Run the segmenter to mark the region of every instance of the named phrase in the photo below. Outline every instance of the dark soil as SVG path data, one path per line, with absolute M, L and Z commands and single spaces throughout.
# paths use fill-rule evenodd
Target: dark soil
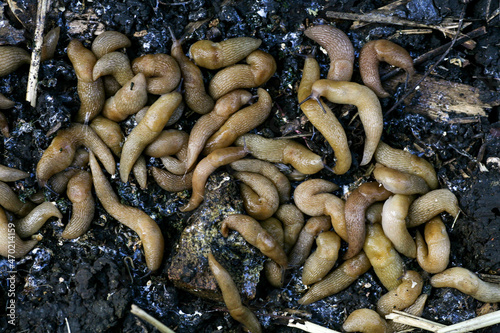
M 64 50 L 71 38 L 78 38 L 88 46 L 97 30 L 117 30 L 130 37 L 133 46 L 126 50 L 130 58 L 147 53 L 170 52 L 171 40 L 167 25 L 180 37 L 188 24 L 209 19 L 185 40 L 184 50 L 199 39 L 223 40 L 230 37 L 253 36 L 264 40 L 261 48 L 274 56 L 278 64 L 278 72 L 265 86 L 275 101 L 271 116 L 256 132 L 269 137 L 312 133 L 313 127 L 298 109 L 296 92 L 305 56 L 315 44 L 303 36 L 304 27 L 313 23 L 327 23 L 327 10 L 365 13 L 387 4 L 387 1 L 353 0 L 319 1 L 213 1 L 197 0 L 177 3 L 154 1 L 123 0 L 119 2 L 106 0 L 79 1 L 55 0 L 47 21 L 49 27 L 60 26 L 62 30 L 55 58 L 41 65 L 37 107 L 32 109 L 24 100 L 28 69 L 24 67 L 0 79 L 0 92 L 16 102 L 15 109 L 4 111 L 11 129 L 11 137 L 0 142 L 2 153 L 0 163 L 30 172 L 30 178 L 15 183 L 14 188 L 23 199 L 38 191 L 34 169 L 43 152 L 55 135 L 46 135 L 55 126 L 67 127 L 79 107 L 75 74 Z M 0 310 L 0 331 L 17 332 L 154 332 L 153 328 L 130 314 L 130 304 L 136 304 L 177 332 L 240 332 L 242 327 L 229 316 L 222 303 L 201 299 L 174 287 L 167 277 L 167 271 L 175 245 L 190 216 L 179 211 L 189 194 L 166 193 L 149 179 L 148 190 L 141 190 L 134 180 L 124 185 L 115 176 L 111 181 L 125 203 L 143 209 L 160 225 L 166 241 L 164 265 L 156 274 L 148 273 L 137 235 L 111 218 L 98 202 L 95 220 L 86 235 L 72 241 L 63 240 L 60 236 L 64 226 L 55 222 L 47 223 L 41 231 L 43 238 L 35 250 L 17 263 L 15 276 L 17 316 L 15 328 L 7 324 L 4 306 Z M 452 243 L 451 265 L 465 267 L 479 273 L 500 275 L 500 159 L 500 133 L 499 110 L 497 106 L 487 110 L 488 115 L 469 123 L 441 123 L 407 112 L 402 106 L 385 118 L 383 140 L 397 148 L 405 148 L 429 160 L 437 170 L 441 187 L 450 189 L 458 196 L 462 213 L 454 225 L 449 215 L 445 217 Z M 468 84 L 492 92 L 483 98 L 497 98 L 500 91 L 500 16 L 485 21 L 496 10 L 494 1 L 482 0 L 465 5 L 461 2 L 445 0 L 413 0 L 393 11 L 396 15 L 428 24 L 437 24 L 450 17 L 458 17 L 466 5 L 465 20 L 472 23 L 462 31 L 466 33 L 480 26 L 487 26 L 487 34 L 476 39 L 477 45 L 472 51 L 460 45 L 454 48 L 433 74 L 447 80 Z M 349 313 L 358 308 L 374 308 L 377 300 L 385 291 L 371 270 L 344 291 L 308 306 L 298 306 L 301 293 L 300 270 L 289 275 L 285 288 L 278 290 L 261 281 L 255 299 L 248 302 L 267 332 L 300 332 L 285 326 L 290 315 L 338 330 Z M 404 47 L 416 57 L 451 40 L 435 29 L 429 34 L 397 34 L 398 30 L 409 28 L 394 25 L 372 24 L 350 31 L 351 21 L 336 21 L 336 26 L 348 33 L 357 51 L 369 39 L 388 38 Z M 432 289 L 427 282 L 424 291 L 430 295 L 423 317 L 446 324 L 456 323 L 474 317 L 483 303 L 452 289 Z M 16 2 L 26 16 L 24 27 L 4 5 L 5 15 L 13 30 L 25 33 L 0 37 L 0 43 L 16 44 L 26 49 L 32 48 L 34 0 Z M 359 117 L 351 121 L 356 111 L 344 112 L 336 108 L 339 119 L 348 133 L 353 158 L 359 162 L 363 147 L 363 133 Z M 297 139 L 325 158 L 329 164 L 333 159 L 333 151 L 318 132 L 311 138 L 307 136 Z M 317 175 L 341 185 L 348 184 L 364 175 L 367 168 L 359 168 L 355 161 L 350 172 L 340 178 L 324 170 Z M 11 276 L 7 260 L 0 260 L 0 303 L 7 304 L 7 278 Z M 70 200 L 44 189 L 45 200 L 56 201 L 67 222 L 70 212 Z M 188 113 L 174 128 L 189 130 L 199 116 Z M 393 96 L 382 101 L 384 110 L 388 110 L 405 90 L 402 86 Z M 319 50 L 317 58 L 322 65 L 322 74 L 327 73 L 328 57 Z M 437 59 L 433 58 L 416 68 L 418 73 L 424 73 Z M 462 59 L 462 68 L 454 64 L 449 59 Z M 499 332 L 499 325 L 481 332 Z M 409 269 L 417 268 L 415 262 L 407 261 Z M 148 165 L 159 165 L 158 161 L 150 159 Z M 360 82 L 357 70 L 352 80 Z M 132 121 L 123 125 L 130 129 Z M 481 163 L 488 171 L 480 170 Z

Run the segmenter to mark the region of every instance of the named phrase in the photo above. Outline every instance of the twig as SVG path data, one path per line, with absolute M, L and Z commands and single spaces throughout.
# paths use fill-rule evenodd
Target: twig
M 38 78 L 40 63 L 41 49 L 43 44 L 43 33 L 45 25 L 46 12 L 47 12 L 51 5 L 51 0 L 39 0 L 38 3 L 35 35 L 34 37 L 35 43 L 35 47 L 32 53 L 30 69 L 29 73 L 27 90 L 26 99 L 30 103 L 32 107 L 36 107 L 37 88 Z
M 435 332 L 439 329 L 445 327 L 445 325 L 438 323 L 416 316 L 408 314 L 408 313 L 396 310 L 393 310 L 393 312 L 385 316 L 385 318 L 394 321 L 394 322 L 403 324 L 418 328 L 424 329 L 428 331 Z
M 335 331 L 313 323 L 308 321 L 298 322 L 291 318 L 286 327 L 290 327 L 297 328 L 306 332 L 317 333 L 340 333 L 342 332 Z
M 457 333 L 468 332 L 500 323 L 500 311 L 496 311 L 491 313 L 490 313 L 468 320 L 464 321 L 460 323 L 448 326 L 440 329 L 435 332 L 438 333 Z
M 159 330 L 160 332 L 165 333 L 175 333 L 174 331 L 167 327 L 159 321 L 140 308 L 134 304 L 132 304 L 131 307 L 131 313 L 149 323 Z

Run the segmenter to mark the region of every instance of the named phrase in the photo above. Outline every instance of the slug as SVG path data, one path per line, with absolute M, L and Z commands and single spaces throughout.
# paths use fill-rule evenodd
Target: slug
M 67 195 L 72 204 L 72 213 L 71 218 L 61 236 L 66 239 L 71 239 L 79 237 L 87 231 L 94 217 L 95 202 L 91 192 L 92 186 L 92 178 L 90 173 L 86 171 L 80 170 L 69 181 L 67 187 Z
M 240 189 L 245 209 L 248 215 L 258 220 L 264 220 L 271 217 L 277 210 L 279 206 L 279 198 L 277 189 L 271 181 L 266 177 L 256 173 L 243 171 L 234 172 L 234 177 L 241 182 L 240 185 Z
M 306 36 L 313 40 L 325 49 L 330 59 L 330 67 L 327 77 L 329 80 L 342 81 L 350 81 L 353 72 L 354 56 L 354 47 L 346 34 L 341 30 L 329 25 L 316 25 L 306 29 L 304 33 Z
M 134 74 L 142 73 L 145 75 L 147 82 L 147 91 L 151 94 L 160 95 L 168 93 L 174 90 L 178 86 L 181 79 L 181 71 L 177 62 L 172 56 L 161 53 L 156 54 L 147 54 L 133 60 L 132 67 Z
M 122 86 L 119 84 L 113 76 L 105 76 L 101 79 L 103 80 L 105 95 L 106 97 L 110 97 L 115 95 Z
M 190 46 L 189 53 L 191 57 L 197 65 L 205 68 L 214 70 L 232 65 L 244 59 L 261 45 L 262 40 L 249 37 L 239 37 L 235 38 L 231 38 L 218 43 L 207 40 L 199 40 Z
M 410 206 L 406 223 L 409 228 L 418 226 L 428 221 L 435 216 L 445 211 L 449 213 L 451 216 L 456 217 L 460 211 L 457 198 L 449 189 L 437 189 L 439 190 L 434 190 L 416 199 Z
M 67 169 L 56 174 L 49 179 L 47 185 L 50 189 L 56 193 L 61 194 L 66 190 L 68 181 L 79 171 L 80 167 L 81 168 L 88 165 L 89 161 L 89 154 L 84 148 L 80 148 L 76 150 L 72 163 Z
M 9 99 L 2 94 L 0 94 L 0 109 L 9 109 L 15 106 L 15 102 Z M 4 117 L 5 119 L 5 116 Z
M 366 211 L 366 220 L 373 224 L 378 223 L 382 223 L 382 215 L 384 202 L 376 202 L 368 207 Z
M 423 285 L 423 280 L 419 273 L 408 269 L 401 279 L 401 283 L 398 287 L 381 296 L 377 303 L 377 311 L 382 317 L 390 313 L 394 310 L 402 310 L 412 305 L 421 294 Z
M 186 165 L 187 169 L 189 169 L 193 166 L 204 147 L 206 142 L 226 121 L 233 113 L 249 102 L 252 96 L 250 92 L 244 90 L 238 89 L 227 94 L 218 99 L 212 111 L 200 117 L 193 127 L 189 135 Z
M 282 204 L 278 209 L 274 215 L 282 222 L 284 231 L 284 250 L 287 255 L 295 244 L 304 225 L 304 217 L 302 213 L 295 205 L 291 204 Z
M 280 288 L 284 285 L 284 278 L 285 272 L 284 268 L 272 260 L 267 260 L 264 264 L 264 274 L 269 282 L 273 287 Z M 281 223 L 278 219 L 274 218 L 268 218 L 260 223 L 263 229 L 267 231 L 278 243 L 284 250 L 284 231 Z
M 368 182 L 362 184 L 350 194 L 345 203 L 345 217 L 347 236 L 347 240 L 349 244 L 347 252 L 344 257 L 345 259 L 349 259 L 359 252 L 362 248 L 365 240 L 365 211 L 373 202 L 386 200 L 392 193 L 388 191 L 382 186 L 376 182 Z
M 208 90 L 211 97 L 215 100 L 232 91 L 238 89 L 253 88 L 258 87 L 267 82 L 276 71 L 277 67 L 276 63 L 272 55 L 260 50 L 256 50 L 249 54 L 245 59 L 247 64 L 236 64 L 225 68 L 217 72 L 210 81 Z
M 147 187 L 147 169 L 145 157 L 142 155 L 140 155 L 134 164 L 132 170 L 132 172 L 135 178 L 141 189 L 146 189 Z
M 340 250 L 341 240 L 339 236 L 333 231 L 325 231 L 317 236 L 316 241 L 317 246 L 316 251 L 311 254 L 304 263 L 302 277 L 302 283 L 305 285 L 310 285 L 323 279 L 334 266 L 337 260 L 339 251 Z
M 151 173 L 154 179 L 159 186 L 165 190 L 169 192 L 178 192 L 186 190 L 192 189 L 192 179 L 194 171 L 190 172 L 185 175 L 175 175 L 169 172 L 155 167 L 151 167 Z
M 462 267 L 453 267 L 433 276 L 430 280 L 431 285 L 436 288 L 448 287 L 457 289 L 462 292 L 482 302 L 489 303 L 495 303 L 500 302 L 500 286 L 499 284 L 482 281 L 476 274 Z
M 321 96 L 326 97 L 331 103 L 348 104 L 355 105 L 358 109 L 359 116 L 364 128 L 366 137 L 363 155 L 360 165 L 362 166 L 369 163 L 379 143 L 383 128 L 383 118 L 381 106 L 378 98 L 372 90 L 362 85 L 352 82 L 324 80 L 316 80 L 312 85 L 310 96 L 300 102 L 303 103 L 311 98 L 316 100 L 321 107 L 324 107 L 319 98 Z
M 0 207 L 0 256 L 7 258 L 12 258 L 12 256 L 17 259 L 22 258 L 35 247 L 38 242 L 38 239 L 33 239 L 24 241 L 15 233 L 14 225 L 9 223 L 6 215 L 2 207 Z
M 130 228 L 137 233 L 141 240 L 144 250 L 147 267 L 152 271 L 156 271 L 160 266 L 162 262 L 164 250 L 164 238 L 158 224 L 145 213 L 137 208 L 125 205 L 121 203 L 119 198 L 113 190 L 110 183 L 106 178 L 93 153 L 90 151 L 90 164 L 94 188 L 97 196 L 106 211 L 114 218 L 121 223 Z
M 175 155 L 177 157 L 169 156 L 164 156 L 160 158 L 166 170 L 177 175 L 184 175 L 189 171 L 186 166 L 187 141 L 185 143 Z
M 285 139 L 281 140 L 267 139 L 259 135 L 247 133 L 241 136 L 234 141 L 234 144 L 238 146 L 245 146 L 255 158 L 274 163 L 279 163 L 290 164 L 301 173 L 306 174 L 313 174 L 318 172 L 325 167 L 320 156 L 310 151 L 307 147 L 292 140 Z
M 107 118 L 116 122 L 122 121 L 131 115 L 136 113 L 147 104 L 146 78 L 143 73 L 139 73 L 122 86 L 115 95 L 106 100 L 102 111 L 102 115 Z
M 269 179 L 274 185 L 278 192 L 280 205 L 289 201 L 290 197 L 291 185 L 289 180 L 284 174 L 280 172 L 278 168 L 271 163 L 265 161 L 254 159 L 244 159 L 237 161 L 230 163 L 230 167 L 237 171 L 243 171 L 257 173 Z
M 92 51 L 98 59 L 106 54 L 117 50 L 123 48 L 130 47 L 131 43 L 128 37 L 120 32 L 114 31 L 105 31 L 97 36 L 94 40 L 91 47 Z
M 340 266 L 330 273 L 322 280 L 314 284 L 301 299 L 297 302 L 302 305 L 307 305 L 339 292 L 343 290 L 359 278 L 358 277 L 365 273 L 370 269 L 371 265 L 367 257 L 364 252 L 360 252 L 354 257 L 343 262 Z
M 422 177 L 389 168 L 377 162 L 373 171 L 373 175 L 377 182 L 381 184 L 389 191 L 395 194 L 411 195 L 414 194 L 426 194 L 430 189 L 426 182 Z
M 239 232 L 246 241 L 257 248 L 266 256 L 273 260 L 285 269 L 288 267 L 288 260 L 281 245 L 264 229 L 262 227 L 257 220 L 247 215 L 238 214 L 234 214 L 226 217 L 222 222 L 220 232 L 224 237 L 228 237 L 229 233 L 229 229 Z
M 184 212 L 193 210 L 199 206 L 203 200 L 203 194 L 204 196 L 206 182 L 209 176 L 220 166 L 225 165 L 242 158 L 248 154 L 248 150 L 246 148 L 238 147 L 228 147 L 215 150 L 197 164 L 194 170 L 192 182 L 193 190 L 190 200 L 186 205 L 179 209 Z
M 310 253 L 315 237 L 321 233 L 329 230 L 331 226 L 330 218 L 326 216 L 319 216 L 315 217 L 311 217 L 306 223 L 302 229 L 300 233 L 294 246 L 290 252 L 288 256 L 289 262 L 290 267 L 294 267 L 302 265 L 306 260 Z
M 90 126 L 113 153 L 115 156 L 120 157 L 121 155 L 122 147 L 125 137 L 123 133 L 119 124 L 114 121 L 101 116 L 98 116 L 92 120 L 89 126 Z
M 266 90 L 259 88 L 257 91 L 258 98 L 257 102 L 231 115 L 225 122 L 206 142 L 203 152 L 206 155 L 218 148 L 223 148 L 232 144 L 237 138 L 255 128 L 266 120 L 270 113 L 272 105 L 272 98 Z
M 177 40 L 169 26 L 169 28 L 173 43 L 171 49 L 171 54 L 178 63 L 182 75 L 184 90 L 184 98 L 187 105 L 190 109 L 199 114 L 205 114 L 211 111 L 214 107 L 215 103 L 213 98 L 206 92 L 202 72 L 193 62 L 192 63 L 182 50 L 181 41 Z
M 409 258 L 416 258 L 417 252 L 417 248 L 414 240 L 408 231 L 406 224 L 406 219 L 410 205 L 414 201 L 414 197 L 400 194 L 395 194 L 387 199 L 383 205 L 382 218 L 381 224 L 385 234 L 394 245 L 397 251 Z
M 381 141 L 376 150 L 374 156 L 375 161 L 387 167 L 403 172 L 419 176 L 425 180 L 432 191 L 438 187 L 438 182 L 436 173 L 433 167 L 429 162 L 422 158 L 403 150 L 393 148 Z
M 393 246 L 390 240 L 385 235 L 380 224 L 374 224 L 367 227 L 367 235 L 363 247 L 363 249 L 371 264 L 377 276 L 386 289 L 393 290 L 401 284 L 400 278 L 404 273 L 404 265 L 403 260 Z
M 229 273 L 217 262 L 212 253 L 208 253 L 208 261 L 210 269 L 216 280 L 218 285 L 221 290 L 224 301 L 232 318 L 244 325 L 251 333 L 260 333 L 262 332 L 260 324 L 258 320 L 251 310 L 250 310 L 242 304 L 238 289 Z
M 343 330 L 347 332 L 355 332 L 378 333 L 390 333 L 387 322 L 375 311 L 367 308 L 361 308 L 363 309 L 358 309 L 352 312 L 344 322 L 342 326 Z
M 440 217 L 436 217 L 425 223 L 424 233 L 425 241 L 419 231 L 417 231 L 416 238 L 417 255 L 416 256 L 419 266 L 427 272 L 432 274 L 439 273 L 445 270 L 448 265 L 451 251 L 450 240 L 444 224 Z
M 0 181 L 0 206 L 9 211 L 19 216 L 23 217 L 27 215 L 35 206 L 32 202 L 28 201 L 23 203 L 18 197 L 16 193 L 5 183 Z
M 93 80 L 96 80 L 101 77 L 107 75 L 113 76 L 120 85 L 123 86 L 134 77 L 128 56 L 126 54 L 119 52 L 111 52 L 104 55 L 98 59 L 93 68 Z
M 327 215 L 331 217 L 331 222 L 335 231 L 342 239 L 347 240 L 347 233 L 345 215 L 345 204 L 343 200 L 330 193 L 338 189 L 338 185 L 322 179 L 310 179 L 303 182 L 296 187 L 294 194 L 294 200 L 297 207 L 306 214 L 312 216 L 318 216 Z
M 23 179 L 29 177 L 29 173 L 23 171 L 18 169 L 8 167 L 0 164 L 0 181 L 5 182 L 11 182 Z
M 403 312 L 407 313 L 414 316 L 420 317 L 423 313 L 428 296 L 428 294 L 421 294 L 413 304 L 403 310 Z M 413 326 L 397 323 L 394 321 L 388 321 L 390 332 L 401 332 L 407 330 L 413 329 Z
M 93 52 L 88 49 L 78 40 L 72 39 L 67 47 L 67 53 L 68 57 L 72 64 L 76 75 L 78 80 L 81 80 L 87 83 L 90 83 L 94 81 L 93 76 L 93 69 L 97 61 L 97 59 Z
M 171 92 L 171 93 L 163 95 L 150 107 L 144 117 L 132 131 L 126 139 L 122 150 L 122 154 L 120 158 L 120 177 L 123 182 L 127 182 L 129 174 L 134 164 L 147 145 L 154 141 L 155 138 L 158 137 L 174 111 L 178 106 L 183 98 L 179 92 Z
M 332 169 L 334 173 L 340 175 L 346 173 L 350 168 L 352 161 L 351 153 L 349 149 L 346 133 L 342 126 L 331 110 L 327 105 L 323 105 L 324 111 L 315 101 L 309 100 L 300 105 L 301 109 L 316 129 L 321 133 L 331 146 L 334 152 L 336 160 L 335 165 Z M 305 61 L 303 72 L 298 91 L 298 98 L 299 102 L 307 98 L 311 93 L 311 89 L 314 82 L 320 79 L 320 71 L 318 62 L 310 55 Z
M 152 157 L 159 158 L 164 156 L 168 156 L 176 154 L 187 144 L 190 134 L 180 130 L 168 129 L 161 132 L 159 136 L 144 149 L 144 154 Z
M 2 111 L 1 113 L 0 111 L 0 131 L 2 135 L 6 138 L 8 138 L 10 137 L 10 133 L 7 119 Z
M 0 77 L 7 75 L 14 71 L 20 67 L 25 64 L 29 64 L 31 61 L 31 57 L 29 53 L 23 49 L 18 47 L 10 46 L 0 46 Z
M 33 208 L 28 215 L 16 221 L 15 222 L 15 230 L 17 235 L 22 238 L 26 238 L 36 233 L 45 223 L 49 218 L 56 217 L 61 220 L 63 216 L 55 204 L 51 202 L 45 202 Z
M 110 150 L 94 131 L 89 126 L 75 123 L 73 123 L 70 127 L 59 131 L 43 154 L 37 165 L 36 172 L 39 185 L 43 187 L 51 176 L 67 168 L 73 160 L 77 148 L 84 146 L 91 150 L 94 154 L 98 156 L 109 174 L 115 174 L 115 162 L 112 154 Z
M 376 40 L 366 43 L 361 49 L 359 57 L 359 65 L 361 77 L 364 84 L 371 89 L 381 98 L 390 97 L 389 93 L 383 89 L 378 68 L 380 61 L 384 61 L 394 66 L 404 69 L 409 77 L 413 76 L 415 72 L 413 65 L 413 60 L 408 52 L 402 47 L 388 40 Z
M 44 40 L 42 45 L 40 57 L 40 61 L 43 62 L 53 58 L 55 53 L 60 34 L 60 27 L 56 27 L 47 32 L 48 33 L 44 36 Z

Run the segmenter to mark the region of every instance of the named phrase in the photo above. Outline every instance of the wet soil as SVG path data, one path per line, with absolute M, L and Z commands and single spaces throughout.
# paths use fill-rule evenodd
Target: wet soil
M 28 69 L 24 67 L 0 80 L 0 92 L 16 102 L 14 109 L 5 111 L 11 130 L 11 137 L 0 142 L 2 153 L 0 163 L 30 172 L 31 177 L 12 185 L 23 199 L 38 191 L 34 170 L 41 155 L 53 137 L 48 131 L 58 126 L 65 128 L 79 107 L 75 75 L 64 50 L 70 39 L 77 38 L 89 45 L 98 30 L 117 30 L 132 38 L 132 47 L 126 50 L 131 59 L 145 53 L 170 52 L 171 40 L 167 26 L 172 27 L 176 36 L 181 37 L 187 24 L 209 20 L 185 38 L 184 51 L 196 40 L 208 38 L 217 41 L 236 36 L 253 36 L 264 40 L 261 48 L 274 56 L 278 64 L 277 74 L 264 86 L 274 98 L 273 115 L 256 131 L 266 137 L 299 134 L 299 140 L 333 164 L 333 152 L 319 133 L 311 137 L 314 129 L 298 109 L 296 92 L 305 54 L 311 52 L 314 43 L 303 36 L 303 31 L 308 24 L 331 22 L 326 17 L 327 10 L 366 13 L 388 3 L 384 1 L 352 0 L 320 1 L 204 1 L 171 2 L 126 0 L 120 2 L 101 0 L 79 2 L 56 0 L 48 17 L 48 27 L 60 26 L 62 30 L 55 58 L 41 65 L 37 108 L 31 108 L 24 100 Z M 44 238 L 33 252 L 15 264 L 16 327 L 8 326 L 4 306 L 0 310 L 0 331 L 22 332 L 154 332 L 153 328 L 130 314 L 130 304 L 136 304 L 177 332 L 240 332 L 242 327 L 230 318 L 222 303 L 201 299 L 174 287 L 167 277 L 167 271 L 175 245 L 190 216 L 179 211 L 190 193 L 167 193 L 150 181 L 147 190 L 141 190 L 135 180 L 123 185 L 115 176 L 110 181 L 125 203 L 143 209 L 159 224 L 166 240 L 165 262 L 159 272 L 151 275 L 147 270 L 137 235 L 111 218 L 98 202 L 95 220 L 88 232 L 77 240 L 67 241 L 60 237 L 64 225 L 51 221 L 40 231 Z M 452 244 L 451 265 L 464 266 L 476 272 L 498 275 L 500 271 L 500 137 L 499 106 L 486 110 L 487 115 L 468 122 L 437 122 L 423 116 L 410 113 L 403 106 L 385 117 L 383 140 L 397 148 L 404 148 L 428 159 L 437 169 L 441 187 L 448 188 L 457 195 L 463 212 L 454 224 L 450 217 L 445 217 Z M 297 302 L 303 290 L 299 280 L 302 271 L 298 270 L 287 276 L 286 288 L 274 289 L 263 280 L 259 282 L 256 298 L 247 304 L 257 315 L 267 332 L 299 332 L 286 326 L 289 317 L 306 319 L 339 331 L 346 316 L 355 309 L 363 307 L 374 308 L 376 301 L 385 291 L 371 270 L 344 291 L 308 306 L 299 306 Z M 496 9 L 491 1 L 481 0 L 467 5 L 464 18 L 470 23 L 464 33 L 486 24 L 488 33 L 476 39 L 477 45 L 471 50 L 461 46 L 455 47 L 433 73 L 437 77 L 474 86 L 492 92 L 484 98 L 498 98 L 500 74 L 500 16 L 487 20 Z M 439 32 L 412 34 L 397 33 L 405 26 L 372 24 L 350 31 L 352 21 L 337 20 L 335 26 L 347 32 L 357 51 L 368 39 L 387 38 L 405 47 L 414 58 L 451 40 Z M 449 325 L 475 316 L 483 304 L 453 289 L 431 289 L 428 283 L 423 291 L 430 295 L 423 317 Z M 429 24 L 438 24 L 450 17 L 459 17 L 464 4 L 458 1 L 440 0 L 413 0 L 393 11 L 399 16 Z M 15 31 L 25 31 L 6 42 L 28 49 L 32 47 L 33 26 L 29 8 L 33 9 L 34 1 L 16 2 L 29 16 L 21 25 L 4 4 L 5 18 Z M 337 108 L 335 110 L 348 134 L 353 158 L 359 161 L 363 146 L 362 125 L 353 110 Z M 323 170 L 318 176 L 342 185 L 351 183 L 365 174 L 367 168 L 359 168 L 355 161 L 350 173 L 339 177 Z M 0 304 L 6 304 L 8 298 L 6 278 L 10 276 L 8 263 L 3 257 L 0 261 Z M 44 190 L 45 200 L 56 201 L 67 222 L 71 205 L 66 197 Z M 174 128 L 189 130 L 198 117 L 189 113 Z M 388 110 L 405 90 L 402 85 L 392 97 L 382 100 L 383 110 Z M 327 72 L 328 58 L 320 49 L 318 55 L 323 75 Z M 437 58 L 433 58 L 415 68 L 422 74 Z M 416 268 L 414 262 L 407 261 L 408 269 Z M 499 326 L 481 332 L 498 332 Z M 158 161 L 151 159 L 147 164 L 159 166 Z M 357 68 L 353 80 L 360 82 Z M 461 67 L 451 59 L 460 59 Z M 123 124 L 130 129 L 133 121 Z

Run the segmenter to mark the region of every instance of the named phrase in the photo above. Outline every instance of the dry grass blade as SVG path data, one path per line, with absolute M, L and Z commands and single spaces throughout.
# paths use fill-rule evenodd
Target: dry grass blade
M 419 317 L 401 311 L 393 310 L 393 312 L 385 316 L 385 319 L 391 320 L 397 323 L 405 324 L 410 326 L 427 330 L 427 331 L 436 332 L 440 329 L 446 327 L 445 325 L 438 323 Z
M 299 329 L 306 332 L 317 333 L 341 333 L 338 331 L 332 330 L 308 321 L 303 321 L 299 322 L 293 319 L 290 319 L 289 324 L 288 322 L 287 327 L 291 327 Z
M 500 311 L 496 311 L 491 313 L 480 316 L 463 322 L 445 327 L 440 329 L 435 332 L 437 333 L 457 333 L 468 332 L 476 330 L 482 328 L 491 326 L 500 323 Z
M 134 304 L 132 304 L 131 309 L 131 313 L 135 315 L 145 321 L 149 323 L 159 330 L 160 332 L 165 333 L 175 333 L 174 331 L 167 327 L 159 321 L 140 308 Z

